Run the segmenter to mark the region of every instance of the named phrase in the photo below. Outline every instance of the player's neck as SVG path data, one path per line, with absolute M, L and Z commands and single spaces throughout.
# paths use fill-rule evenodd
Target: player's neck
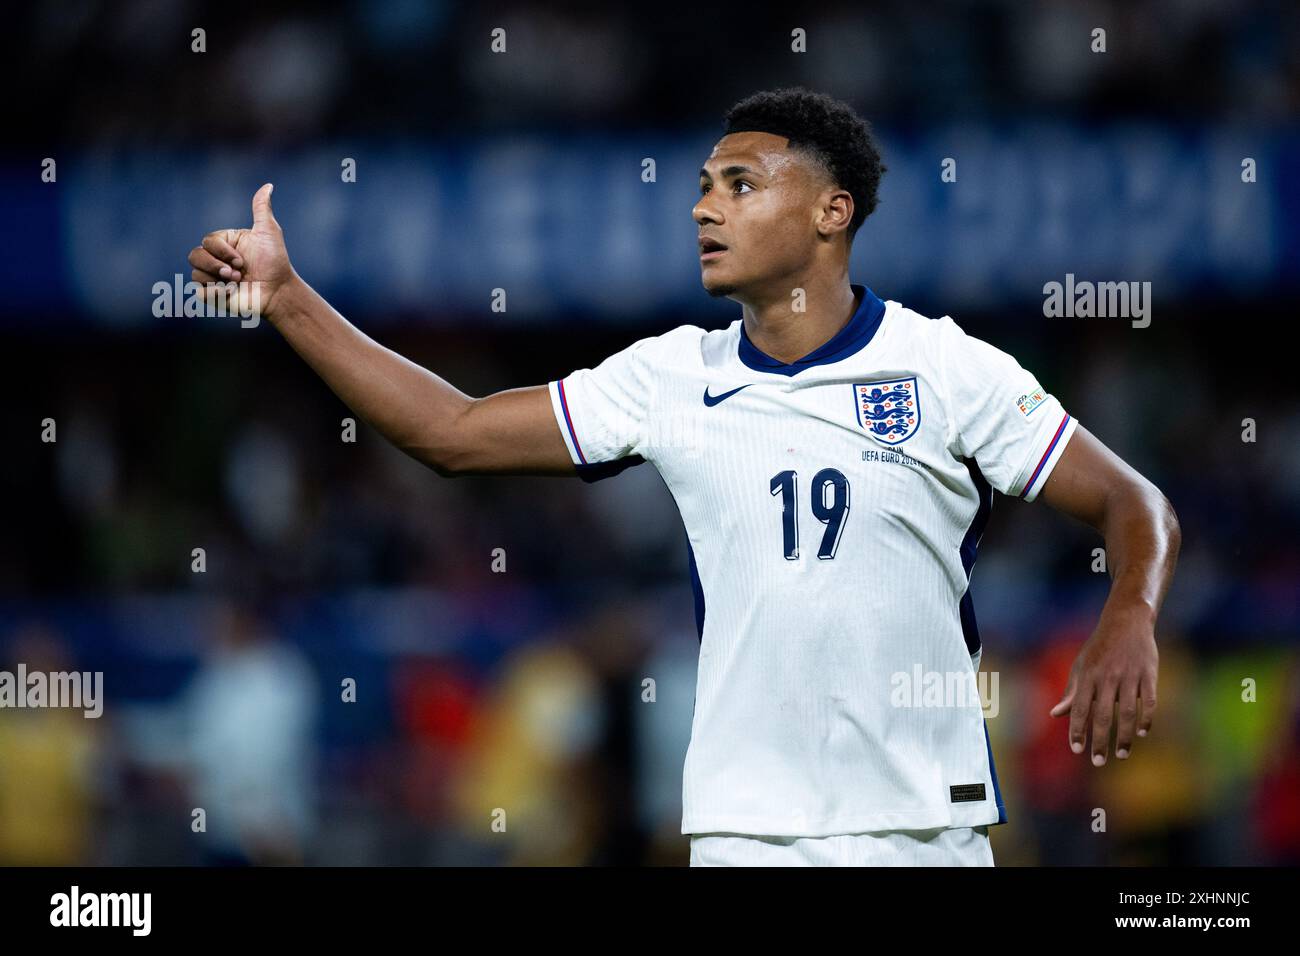
M 765 354 L 782 362 L 791 363 L 811 353 L 831 339 L 848 324 L 860 304 L 845 274 L 820 285 L 814 282 L 796 287 L 802 292 L 796 295 L 794 290 L 784 291 L 760 302 L 743 303 L 743 318 L 745 331 L 753 345 Z

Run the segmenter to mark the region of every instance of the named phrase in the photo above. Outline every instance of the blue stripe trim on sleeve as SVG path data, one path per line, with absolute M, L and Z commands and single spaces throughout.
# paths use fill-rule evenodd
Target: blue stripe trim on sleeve
M 563 378 L 557 382 L 561 405 L 565 416 L 565 421 L 575 449 L 578 455 L 581 464 L 587 464 L 574 429 L 569 410 L 567 400 Z
M 1053 438 L 1019 497 L 1023 499 L 1033 486 L 1044 466 L 1049 459 L 1070 419 L 1070 415 L 1066 412 Z

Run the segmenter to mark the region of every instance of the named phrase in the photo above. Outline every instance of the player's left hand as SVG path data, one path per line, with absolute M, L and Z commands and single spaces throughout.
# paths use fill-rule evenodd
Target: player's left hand
M 1069 713 L 1068 740 L 1073 753 L 1083 753 L 1086 746 L 1091 749 L 1093 765 L 1102 766 L 1106 761 L 1111 729 L 1115 725 L 1115 754 L 1117 759 L 1126 759 L 1132 751 L 1134 735 L 1145 737 L 1149 733 L 1155 708 L 1158 655 L 1152 621 L 1140 614 L 1107 614 L 1103 612 L 1102 622 L 1081 649 L 1072 667 L 1065 694 L 1049 713 L 1053 718 Z

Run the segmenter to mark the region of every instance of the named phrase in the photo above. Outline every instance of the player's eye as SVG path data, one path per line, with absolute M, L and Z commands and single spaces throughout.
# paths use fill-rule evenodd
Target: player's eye
M 709 189 L 709 185 L 705 183 L 701 183 L 700 188 L 700 194 L 703 195 L 707 193 Z
M 741 186 L 748 186 L 751 192 L 754 188 L 751 184 L 743 180 L 737 180 L 733 189 L 737 189 Z

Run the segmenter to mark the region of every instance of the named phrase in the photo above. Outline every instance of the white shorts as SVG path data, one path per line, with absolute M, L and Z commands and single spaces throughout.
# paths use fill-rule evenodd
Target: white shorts
M 994 866 L 987 826 L 919 830 L 903 830 L 818 837 L 790 837 L 716 833 L 693 834 L 690 843 L 690 866 Z

